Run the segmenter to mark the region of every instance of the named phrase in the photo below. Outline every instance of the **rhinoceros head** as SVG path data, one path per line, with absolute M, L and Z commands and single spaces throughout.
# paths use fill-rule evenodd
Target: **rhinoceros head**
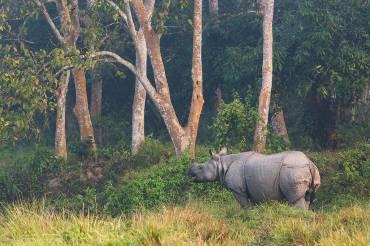
M 213 155 L 210 150 L 210 153 L 212 158 L 206 162 L 202 163 L 193 163 L 189 169 L 188 171 L 188 175 L 191 179 L 192 181 L 197 182 L 207 182 L 216 181 L 219 176 L 219 170 L 221 166 L 220 159 L 221 161 L 221 156 L 228 154 L 226 148 L 222 148 L 222 150 L 217 154 Z

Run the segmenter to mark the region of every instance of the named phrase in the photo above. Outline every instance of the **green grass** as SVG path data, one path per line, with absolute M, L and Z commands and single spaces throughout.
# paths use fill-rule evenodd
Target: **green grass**
M 337 202 L 332 200 L 331 209 L 319 208 L 315 211 L 307 211 L 293 208 L 285 204 L 277 203 L 262 204 L 245 209 L 241 209 L 235 201 L 231 199 L 225 203 L 207 203 L 197 200 L 190 200 L 183 206 L 169 206 L 149 211 L 141 210 L 129 216 L 123 216 L 114 218 L 92 215 L 78 215 L 65 212 L 54 212 L 37 203 L 30 204 L 22 203 L 6 207 L 0 218 L 0 244 L 7 245 L 357 245 L 369 245 L 370 217 L 368 201 L 356 200 L 346 206 L 337 209 L 333 206 Z
M 336 152 L 316 152 L 307 154 L 318 166 L 322 179 L 322 185 L 317 195 L 317 200 L 310 211 L 293 208 L 283 203 L 266 203 L 241 210 L 230 192 L 216 184 L 191 184 L 184 174 L 190 162 L 189 157 L 175 158 L 168 155 L 166 147 L 150 147 L 138 157 L 132 158 L 117 148 L 107 149 L 105 154 L 108 158 L 106 170 L 107 182 L 94 187 L 87 184 L 83 186 L 71 185 L 70 193 L 60 193 L 61 198 L 49 197 L 45 200 L 40 200 L 41 195 L 32 203 L 29 198 L 19 203 L 4 203 L 0 211 L 0 245 L 357 245 L 370 245 L 370 227 L 369 168 L 370 143 L 352 149 Z M 38 152 L 30 157 L 30 169 L 20 173 L 18 169 L 14 169 L 12 178 L 4 179 L 5 188 L 14 183 L 17 176 L 20 187 L 33 185 L 39 189 L 37 174 L 41 173 L 41 177 L 46 171 L 53 172 L 52 165 Z M 209 158 L 206 149 L 202 147 L 197 155 L 199 161 Z M 3 156 L 5 160 L 13 160 L 10 152 Z M 26 177 L 33 175 L 37 178 L 23 181 Z M 3 169 L 5 177 L 9 177 L 8 169 Z M 41 160 L 42 165 L 36 165 Z M 30 191 L 36 190 L 31 187 Z

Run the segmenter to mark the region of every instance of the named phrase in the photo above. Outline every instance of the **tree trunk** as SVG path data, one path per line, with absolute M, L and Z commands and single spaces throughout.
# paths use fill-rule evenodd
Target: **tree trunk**
M 276 135 L 280 137 L 287 143 L 289 143 L 289 138 L 288 133 L 285 122 L 283 110 L 275 101 L 273 108 L 274 113 L 271 119 L 272 127 L 273 131 Z
M 218 0 L 209 0 L 209 11 L 213 28 L 218 28 L 219 24 L 218 15 L 219 9 Z
M 133 155 L 137 154 L 140 149 L 144 143 L 145 139 L 145 128 L 144 130 L 145 122 L 145 111 L 146 91 L 145 89 L 138 79 L 136 77 L 135 86 L 135 91 L 132 109 L 132 139 L 131 150 Z M 136 62 L 136 68 L 139 73 L 143 76 L 147 77 L 147 49 L 143 31 L 139 30 L 137 37 Z
M 263 54 L 262 77 L 262 85 L 259 98 L 259 104 L 258 111 L 259 119 L 258 119 L 255 131 L 254 140 L 255 151 L 259 152 L 263 152 L 265 150 L 267 131 L 268 117 L 270 101 L 272 84 L 272 76 L 273 66 L 272 62 L 273 56 L 273 38 L 272 27 L 274 4 L 274 0 L 262 0 L 260 4 L 262 4 L 261 8 L 263 15 Z
M 55 145 L 55 156 L 58 158 L 62 158 L 67 159 L 67 154 L 66 131 L 66 99 L 68 88 L 69 81 L 70 77 L 70 71 L 67 71 L 65 75 L 63 74 L 60 79 L 60 84 L 58 88 L 57 97 L 57 113 L 56 122 Z
M 222 97 L 222 92 L 220 88 L 221 87 L 217 87 L 215 91 L 215 107 L 216 113 L 219 113 L 221 109 Z
M 93 129 L 89 111 L 88 106 L 87 94 L 86 85 L 85 71 L 80 68 L 74 68 L 72 72 L 75 84 L 76 98 L 76 102 L 74 112 L 78 121 L 80 132 L 81 140 L 88 141 L 90 142 L 90 147 L 92 151 L 96 151 L 96 146 L 95 142 Z
M 370 84 L 367 84 L 364 89 L 361 98 L 360 106 L 359 121 L 362 126 L 366 125 L 368 115 L 369 105 L 370 86 Z
M 202 61 L 202 0 L 195 0 L 194 3 L 193 33 L 193 47 L 192 70 L 193 90 L 191 106 L 189 115 L 187 128 L 190 132 L 190 152 L 193 158 L 195 157 L 195 149 L 200 117 L 202 110 L 204 102 L 203 95 L 203 84 Z
M 102 86 L 103 82 L 99 73 L 96 69 L 94 69 L 92 75 L 93 75 L 91 89 L 91 107 L 90 112 L 92 119 L 98 123 L 94 126 L 96 143 L 101 145 L 102 141 L 102 129 L 100 126 L 100 121 L 102 109 Z
M 160 48 L 160 36 L 154 30 L 151 25 L 150 18 L 151 14 L 150 8 L 144 6 L 143 0 L 132 0 L 130 2 L 134 8 L 141 28 L 142 28 L 150 59 L 153 70 L 155 82 L 155 89 L 146 76 L 144 76 L 129 62 L 113 52 L 105 51 L 95 52 L 94 57 L 107 55 L 112 57 L 117 61 L 125 66 L 134 73 L 143 86 L 158 110 L 166 126 L 175 148 L 176 154 L 180 155 L 189 147 L 193 157 L 195 152 L 195 146 L 200 116 L 204 102 L 203 95 L 202 63 L 201 59 L 202 35 L 202 0 L 194 0 L 194 17 L 193 26 L 194 30 L 193 39 L 193 55 L 192 68 L 193 90 L 190 111 L 186 127 L 182 127 L 180 124 L 172 104 L 167 78 Z M 131 16 L 130 7 L 126 5 L 126 13 L 121 15 L 127 23 L 131 33 L 136 37 L 136 31 L 133 27 L 134 23 Z M 145 2 L 150 6 L 154 7 L 154 0 Z M 109 3 L 116 9 L 119 7 L 113 3 Z M 135 45 L 138 46 L 138 40 L 134 38 Z

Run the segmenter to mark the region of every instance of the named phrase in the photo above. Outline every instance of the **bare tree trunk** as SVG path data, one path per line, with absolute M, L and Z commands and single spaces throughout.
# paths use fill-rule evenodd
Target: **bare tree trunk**
M 66 98 L 68 90 L 68 86 L 70 77 L 70 71 L 67 71 L 65 75 L 63 74 L 60 79 L 60 84 L 58 88 L 57 97 L 57 113 L 56 122 L 55 145 L 55 156 L 58 158 L 62 158 L 67 159 L 67 154 L 66 131 Z
M 218 15 L 219 11 L 219 7 L 218 0 L 209 0 L 209 11 L 211 19 L 212 24 L 214 28 L 218 28 L 219 24 Z
M 203 84 L 202 61 L 202 0 L 195 0 L 194 3 L 193 33 L 193 49 L 192 70 L 193 90 L 191 106 L 189 115 L 187 128 L 189 129 L 190 133 L 190 152 L 193 158 L 195 157 L 195 149 L 198 130 L 200 117 L 202 110 L 204 102 L 203 95 Z
M 283 110 L 275 101 L 273 104 L 273 109 L 274 113 L 271 119 L 272 127 L 273 131 L 276 135 L 280 137 L 287 143 L 289 143 L 289 138 L 288 133 L 285 122 Z
M 144 143 L 145 139 L 145 128 L 144 130 L 145 122 L 145 112 L 146 90 L 140 82 L 138 78 L 136 78 L 135 85 L 135 91 L 133 104 L 132 109 L 132 139 L 131 150 L 133 155 L 137 154 L 140 149 Z M 139 73 L 143 76 L 147 77 L 147 49 L 143 31 L 139 30 L 137 37 L 138 41 L 137 43 L 136 56 L 136 68 Z
M 91 87 L 91 95 L 90 112 L 92 119 L 98 122 L 98 124 L 94 126 L 96 143 L 99 144 L 103 143 L 102 142 L 102 129 L 99 122 L 101 117 L 102 109 L 102 86 L 103 82 L 101 78 L 100 74 L 97 69 L 94 69 L 92 74 L 93 74 L 92 82 Z
M 222 92 L 220 88 L 221 87 L 217 87 L 215 91 L 215 105 L 216 113 L 219 113 L 221 109 L 222 97 Z
M 142 28 L 150 59 L 154 74 L 155 83 L 155 87 L 153 87 L 147 76 L 143 76 L 136 68 L 135 66 L 115 53 L 108 51 L 101 51 L 94 53 L 93 57 L 100 56 L 110 56 L 133 72 L 143 86 L 158 110 L 166 126 L 178 156 L 189 148 L 193 156 L 195 152 L 195 146 L 200 116 L 204 102 L 203 97 L 202 63 L 201 59 L 202 35 L 202 0 L 194 0 L 194 15 L 193 26 L 194 30 L 193 37 L 193 53 L 192 68 L 193 90 L 190 111 L 186 127 L 182 127 L 177 117 L 171 101 L 171 97 L 164 65 L 160 48 L 160 34 L 156 34 L 150 23 L 151 13 L 150 9 L 154 7 L 154 0 L 147 0 L 145 6 L 143 0 L 133 0 L 129 3 L 134 7 L 141 28 Z M 127 24 L 132 35 L 134 43 L 137 47 L 138 41 L 136 35 L 135 24 L 132 18 L 129 4 L 125 6 L 125 11 L 122 11 L 114 2 L 107 0 L 110 4 L 121 16 Z
M 93 129 L 89 111 L 88 106 L 87 94 L 86 85 L 85 71 L 81 68 L 77 68 L 72 70 L 73 77 L 75 82 L 76 99 L 76 103 L 74 108 L 74 112 L 78 121 L 80 132 L 81 140 L 88 141 L 90 142 L 90 146 L 91 150 L 96 151 L 96 146 L 95 142 Z
M 46 1 L 34 0 L 35 2 L 42 12 L 54 35 L 67 54 L 73 49 L 77 49 L 76 42 L 79 37 L 81 29 L 80 22 L 79 4 L 78 0 L 73 0 L 69 1 L 65 0 L 51 1 Z M 76 93 L 76 105 L 74 109 L 78 122 L 79 123 L 81 139 L 91 141 L 91 150 L 95 151 L 96 147 L 94 138 L 94 134 L 90 117 L 90 113 L 88 109 L 88 104 L 86 88 L 86 84 L 85 71 L 80 68 L 75 68 L 72 72 L 75 83 Z M 59 30 L 44 4 L 55 4 L 61 24 L 61 28 Z
M 272 84 L 272 76 L 273 66 L 272 62 L 273 56 L 273 37 L 272 28 L 274 5 L 274 0 L 262 0 L 260 4 L 262 5 L 260 8 L 263 14 L 263 54 L 262 77 L 262 85 L 259 98 L 259 106 L 258 111 L 259 119 L 258 119 L 255 131 L 254 140 L 255 151 L 259 152 L 263 152 L 265 150 L 267 131 L 268 117 L 270 101 Z
M 360 108 L 359 121 L 361 125 L 365 125 L 368 116 L 369 106 L 370 85 L 370 84 L 367 84 L 364 89 L 361 97 Z

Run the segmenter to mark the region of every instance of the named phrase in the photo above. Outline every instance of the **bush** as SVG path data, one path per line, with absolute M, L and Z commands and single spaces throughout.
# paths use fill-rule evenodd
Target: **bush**
M 149 136 L 145 140 L 145 142 L 140 151 L 134 156 L 131 155 L 130 147 L 126 142 L 122 142 L 114 146 L 108 147 L 98 150 L 98 154 L 99 158 L 103 163 L 105 171 L 105 179 L 108 180 L 115 181 L 119 175 L 122 175 L 125 170 L 129 170 L 140 169 L 148 167 L 151 165 L 159 163 L 161 161 L 167 161 L 173 154 L 173 149 L 171 145 L 165 144 Z
M 37 147 L 36 150 L 22 149 L 12 153 L 12 159 L 7 159 L 1 164 L 0 175 L 0 200 L 13 200 L 19 197 L 26 198 L 42 196 L 46 190 L 44 182 L 52 176 L 54 177 L 61 173 L 63 167 L 64 161 L 56 159 L 52 150 L 44 147 Z M 5 151 L 1 154 L 4 155 Z
M 370 141 L 366 142 L 368 143 L 360 144 L 355 148 L 343 152 L 339 154 L 339 158 L 338 162 L 339 166 L 339 170 L 333 178 L 333 183 L 341 187 L 342 191 L 348 192 L 352 194 L 368 196 L 370 195 Z
M 370 137 L 370 121 L 368 121 L 366 125 L 361 125 L 354 123 L 344 124 L 337 126 L 337 128 L 330 137 L 330 141 L 332 142 L 332 146 L 335 148 L 346 148 L 354 146 L 359 143 L 367 141 Z
M 358 198 L 369 197 L 370 185 L 370 142 L 359 144 L 351 149 L 339 152 L 327 152 L 307 153 L 311 159 L 318 167 L 320 172 L 322 185 L 318 194 L 318 200 L 325 202 L 332 200 L 344 195 Z
M 107 184 L 102 196 L 105 200 L 103 201 L 104 205 L 104 212 L 109 214 L 116 215 L 122 212 L 127 213 L 139 208 L 154 208 L 161 205 L 181 202 L 185 201 L 191 197 L 197 197 L 215 200 L 225 199 L 229 194 L 225 193 L 220 185 L 215 183 L 209 184 L 195 184 L 191 183 L 186 174 L 188 168 L 191 161 L 189 155 L 185 155 L 180 158 L 172 158 L 167 162 L 163 162 L 146 170 L 139 172 L 132 172 L 127 174 L 121 184 L 115 189 L 111 183 Z M 206 159 L 206 154 L 203 153 L 202 161 Z
M 267 147 L 266 145 L 267 151 L 265 152 L 269 152 L 273 153 L 285 151 L 289 149 L 290 147 L 290 143 L 288 143 L 281 137 L 277 135 L 272 132 L 272 129 L 269 128 L 267 139 Z
M 258 115 L 256 108 L 252 106 L 252 97 L 249 91 L 243 102 L 237 95 L 232 102 L 227 104 L 222 102 L 220 111 L 217 115 L 214 124 L 210 126 L 214 133 L 215 141 L 217 149 L 225 146 L 230 148 L 232 147 L 236 147 L 236 149 L 243 150 L 250 149 L 253 141 L 253 132 Z

